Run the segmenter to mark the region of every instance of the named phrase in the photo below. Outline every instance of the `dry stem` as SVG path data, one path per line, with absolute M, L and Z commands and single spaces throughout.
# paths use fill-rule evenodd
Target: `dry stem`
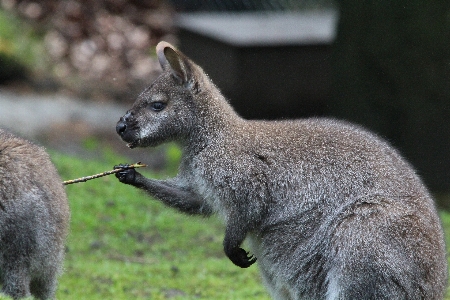
M 86 181 L 98 178 L 116 173 L 129 169 L 144 167 L 148 166 L 144 164 L 141 164 L 141 162 L 137 162 L 139 163 L 132 164 L 125 167 L 120 168 L 109 171 L 105 171 L 105 172 L 93 175 L 65 181 L 62 183 L 65 185 L 82 182 L 86 182 Z

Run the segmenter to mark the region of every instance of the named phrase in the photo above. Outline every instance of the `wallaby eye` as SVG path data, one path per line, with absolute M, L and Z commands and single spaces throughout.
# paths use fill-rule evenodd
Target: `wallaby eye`
M 166 107 L 166 103 L 162 102 L 153 102 L 151 103 L 150 104 L 150 108 L 154 111 L 160 111 L 162 110 Z

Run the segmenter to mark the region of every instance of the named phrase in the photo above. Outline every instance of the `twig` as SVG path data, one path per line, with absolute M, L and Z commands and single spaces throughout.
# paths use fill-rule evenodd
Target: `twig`
M 141 164 L 141 162 L 137 162 L 137 163 L 125 166 L 125 167 L 120 168 L 89 176 L 79 178 L 71 180 L 64 181 L 63 184 L 66 185 L 82 182 L 86 182 L 86 181 L 98 178 L 116 173 L 129 169 L 144 167 L 148 166 L 144 164 Z

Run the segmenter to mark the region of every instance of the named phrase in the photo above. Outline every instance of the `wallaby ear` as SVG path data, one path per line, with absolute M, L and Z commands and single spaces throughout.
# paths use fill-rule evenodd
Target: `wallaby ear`
M 190 63 L 188 59 L 170 44 L 166 42 L 162 41 L 156 47 L 156 52 L 160 63 L 163 70 L 170 69 L 174 77 L 179 80 L 182 84 L 186 84 L 190 81 L 191 75 Z

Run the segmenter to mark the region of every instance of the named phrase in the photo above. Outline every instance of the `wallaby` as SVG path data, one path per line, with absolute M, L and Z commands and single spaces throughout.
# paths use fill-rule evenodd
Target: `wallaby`
M 163 72 L 153 83 L 140 94 L 132 107 L 117 123 L 116 131 L 130 148 L 153 146 L 169 141 L 177 141 L 180 145 L 183 153 L 178 175 L 169 180 L 157 180 L 146 178 L 132 168 L 115 174 L 120 182 L 136 186 L 169 206 L 189 214 L 208 215 L 216 213 L 223 217 L 226 226 L 223 244 L 225 254 L 237 266 L 247 268 L 258 260 L 264 282 L 274 299 L 442 299 L 446 287 L 447 271 L 446 252 L 442 228 L 431 196 L 411 166 L 385 141 L 358 126 L 332 119 L 314 118 L 300 120 L 268 121 L 245 120 L 238 115 L 201 68 L 167 42 L 160 42 L 155 49 Z M 240 247 L 246 237 L 254 257 Z
M 3 285 L 2 292 L 16 299 L 32 296 L 38 299 L 53 299 L 57 284 L 57 277 L 60 273 L 65 251 L 65 241 L 68 230 L 70 214 L 66 194 L 61 180 L 49 157 L 44 149 L 10 133 L 0 129 L 0 201 L 1 205 L 0 214 L 0 278 Z

